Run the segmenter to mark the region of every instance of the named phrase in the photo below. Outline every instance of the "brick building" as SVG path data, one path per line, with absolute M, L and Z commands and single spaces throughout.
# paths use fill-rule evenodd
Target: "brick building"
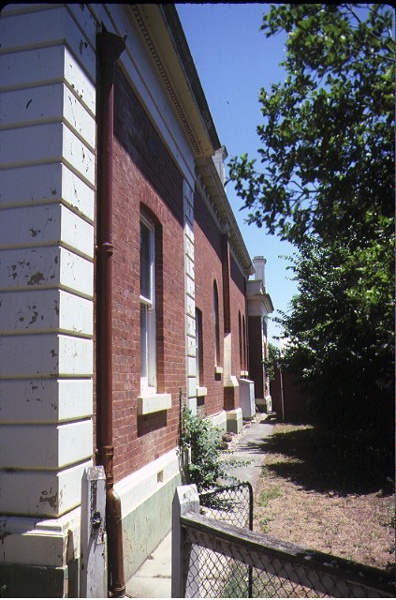
M 221 429 L 239 432 L 242 425 L 241 393 L 247 387 L 252 395 L 249 367 L 255 336 L 263 343 L 262 321 L 257 331 L 248 318 L 248 277 L 255 271 L 224 191 L 224 150 L 217 135 L 174 5 L 68 4 L 6 5 L 0 19 L 1 124 L 0 215 L 0 292 L 0 535 L 3 550 L 0 560 L 0 579 L 8 596 L 79 596 L 81 480 L 86 469 L 97 463 L 105 466 L 107 485 L 110 588 L 113 595 L 123 595 L 123 579 L 131 576 L 169 530 L 173 492 L 181 480 L 178 449 L 181 401 L 203 409 Z M 256 386 L 263 386 L 263 371 L 256 373 Z
M 266 259 L 263 257 L 254 257 L 254 263 L 255 277 L 248 282 L 247 287 L 248 313 L 249 359 L 250 376 L 255 384 L 255 398 L 257 406 L 267 412 L 272 412 L 272 404 L 269 379 L 265 373 L 264 362 L 268 357 L 267 349 L 268 341 L 267 324 L 268 316 L 274 309 L 271 298 L 266 289 L 265 274 L 265 269 Z

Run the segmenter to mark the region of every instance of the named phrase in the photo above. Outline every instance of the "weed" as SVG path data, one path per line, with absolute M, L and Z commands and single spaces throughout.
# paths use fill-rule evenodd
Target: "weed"
M 264 489 L 261 493 L 259 497 L 258 504 L 263 507 L 267 506 L 269 501 L 280 497 L 281 496 L 281 492 L 279 486 L 275 486 L 273 487 L 268 489 Z
M 247 575 L 247 569 L 246 565 L 235 563 L 231 568 L 229 576 L 221 597 L 226 598 L 242 598 L 247 597 L 248 590 Z
M 260 519 L 259 523 L 260 523 L 262 530 L 263 533 L 268 533 L 269 529 L 269 522 L 273 520 L 271 517 L 265 517 L 261 519 Z

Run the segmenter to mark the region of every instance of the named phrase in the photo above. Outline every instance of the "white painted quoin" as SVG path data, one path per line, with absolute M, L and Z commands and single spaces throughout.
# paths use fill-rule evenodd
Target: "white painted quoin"
M 79 507 L 81 499 L 81 481 L 84 469 L 92 464 L 93 289 L 95 157 L 95 49 L 91 42 L 95 39 L 95 22 L 79 6 L 9 4 L 2 10 L 0 22 L 0 165 L 0 516 L 0 534 L 2 538 L 2 565 L 28 565 L 52 568 L 56 574 L 53 583 L 53 593 L 67 594 L 67 562 L 79 553 Z M 75 18 L 79 11 L 85 13 L 85 19 Z M 31 583 L 34 591 L 34 568 Z

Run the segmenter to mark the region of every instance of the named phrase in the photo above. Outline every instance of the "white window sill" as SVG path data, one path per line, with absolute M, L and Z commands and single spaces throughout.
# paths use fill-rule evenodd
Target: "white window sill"
M 137 400 L 137 411 L 138 415 L 143 415 L 150 414 L 170 409 L 172 405 L 171 394 L 161 394 L 151 393 L 147 395 L 141 395 Z
M 207 396 L 207 388 L 205 387 L 198 386 L 196 389 L 196 396 L 198 397 L 202 397 Z
M 217 366 L 215 366 L 215 372 L 216 376 L 218 374 L 223 374 L 223 367 Z
M 241 371 L 240 375 L 242 379 L 243 378 L 247 378 L 249 374 L 249 372 L 247 371 Z

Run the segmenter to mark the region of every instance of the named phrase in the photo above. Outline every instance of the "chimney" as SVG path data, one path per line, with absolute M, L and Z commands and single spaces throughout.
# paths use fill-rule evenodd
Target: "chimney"
M 263 288 L 265 288 L 265 265 L 267 261 L 264 257 L 254 257 L 253 259 L 253 263 L 255 271 L 255 280 L 261 280 Z
M 228 154 L 225 146 L 223 146 L 217 150 L 216 150 L 215 154 L 212 158 L 214 163 L 220 179 L 224 187 L 225 184 L 225 161 L 228 156 Z

